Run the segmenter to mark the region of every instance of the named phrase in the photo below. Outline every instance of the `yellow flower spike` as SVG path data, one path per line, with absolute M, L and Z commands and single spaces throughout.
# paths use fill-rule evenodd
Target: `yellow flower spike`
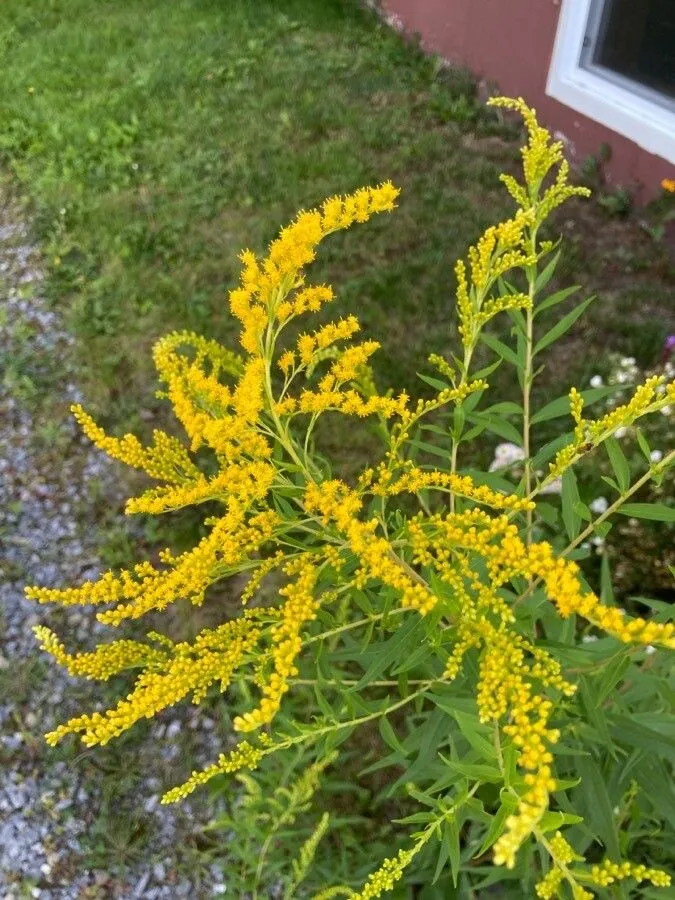
M 242 741 L 234 750 L 227 754 L 221 754 L 217 762 L 202 771 L 194 771 L 188 780 L 183 784 L 166 792 L 161 799 L 161 804 L 170 804 L 183 799 L 199 787 L 218 775 L 231 773 L 243 770 L 254 770 L 266 753 L 265 749 L 255 747 L 246 741 Z
M 535 504 L 531 501 L 495 491 L 484 485 L 476 485 L 470 477 L 434 470 L 425 470 L 413 468 L 391 483 L 373 488 L 373 492 L 391 496 L 401 493 L 415 493 L 426 488 L 444 488 L 457 495 L 488 505 L 496 509 L 518 511 L 533 509 Z
M 218 684 L 220 691 L 224 691 L 243 659 L 257 644 L 261 633 L 260 626 L 250 619 L 240 618 L 224 624 L 215 629 L 206 629 L 199 634 L 193 644 L 183 643 L 173 645 L 170 652 L 148 649 L 147 662 L 143 672 L 139 675 L 132 691 L 113 708 L 103 713 L 96 712 L 75 717 L 46 736 L 50 743 L 56 743 L 68 734 L 79 734 L 84 746 L 104 745 L 130 728 L 142 718 L 151 718 L 161 710 L 179 702 L 192 692 L 195 703 L 200 702 L 212 685 Z M 128 646 L 131 642 L 115 642 L 107 652 L 68 657 L 45 635 L 48 650 L 56 651 L 57 658 L 72 672 L 90 677 L 100 677 L 99 671 L 108 678 L 110 670 L 133 658 L 134 649 Z
M 391 891 L 403 875 L 405 869 L 410 863 L 415 855 L 413 851 L 400 850 L 396 857 L 385 859 L 377 871 L 371 874 L 360 892 L 352 895 L 352 900 L 372 900 L 372 898 L 379 898 L 384 893 Z
M 376 579 L 396 590 L 400 594 L 402 606 L 417 609 L 423 616 L 431 611 L 439 600 L 424 584 L 417 581 L 393 552 L 391 545 L 386 539 L 375 534 L 379 522 L 375 519 L 365 522 L 360 521 L 356 516 L 361 507 L 361 502 L 357 495 L 341 482 L 335 480 L 318 485 L 310 484 L 305 493 L 305 505 L 309 512 L 319 512 L 326 524 L 334 522 L 347 539 L 351 550 L 359 558 L 360 564 L 355 584 L 362 587 L 371 579 Z
M 297 674 L 295 659 L 302 646 L 300 633 L 303 626 L 316 617 L 318 602 L 313 596 L 318 574 L 314 559 L 310 554 L 286 565 L 283 570 L 288 575 L 296 577 L 288 586 L 280 589 L 279 594 L 286 599 L 281 609 L 281 617 L 278 624 L 274 626 L 272 633 L 273 647 L 272 651 L 273 673 L 263 685 L 263 698 L 258 708 L 236 718 L 233 723 L 235 730 L 243 732 L 253 730 L 271 721 L 279 709 L 283 695 L 288 691 L 288 678 Z
M 140 642 L 129 640 L 122 640 L 100 645 L 93 652 L 70 655 L 66 651 L 63 644 L 54 633 L 44 626 L 35 626 L 34 631 L 42 649 L 52 655 L 58 664 L 64 667 L 70 675 L 91 680 L 106 681 L 128 668 L 162 663 L 166 661 L 167 655 L 166 651 L 149 646 Z
M 289 351 L 284 352 L 278 361 L 278 365 L 284 375 L 288 375 L 295 366 L 296 362 L 296 357 L 294 352 L 289 350 Z

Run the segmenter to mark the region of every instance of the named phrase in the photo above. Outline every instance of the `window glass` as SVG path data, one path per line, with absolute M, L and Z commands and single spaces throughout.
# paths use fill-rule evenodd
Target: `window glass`
M 666 102 L 675 100 L 675 0 L 596 0 L 592 8 L 581 63 L 583 67 L 605 69 L 661 95 Z

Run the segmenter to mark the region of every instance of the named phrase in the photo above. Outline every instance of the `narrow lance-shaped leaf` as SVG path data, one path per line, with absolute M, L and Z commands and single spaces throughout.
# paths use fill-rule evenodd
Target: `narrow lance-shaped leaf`
M 539 340 L 535 345 L 533 353 L 535 356 L 568 331 L 595 298 L 591 296 L 577 306 L 568 313 Z

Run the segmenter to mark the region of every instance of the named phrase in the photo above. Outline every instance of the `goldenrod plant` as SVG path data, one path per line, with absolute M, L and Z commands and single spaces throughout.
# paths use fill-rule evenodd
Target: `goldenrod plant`
M 361 884 L 325 884 L 315 897 L 377 898 L 406 881 L 474 887 L 519 876 L 523 896 L 589 898 L 626 879 L 663 887 L 671 880 L 661 868 L 620 858 L 629 841 L 618 837 L 627 815 L 636 829 L 645 745 L 634 731 L 655 732 L 653 721 L 607 704 L 653 657 L 675 649 L 675 626 L 660 611 L 635 618 L 590 589 L 577 562 L 579 546 L 592 535 L 605 533 L 613 517 L 647 482 L 664 480 L 675 458 L 668 449 L 634 481 L 614 434 L 675 401 L 675 383 L 655 373 L 613 409 L 592 419 L 584 412 L 603 392 L 575 390 L 535 411 L 532 390 L 544 350 L 573 325 L 591 300 L 577 302 L 572 288 L 546 294 L 560 251 L 540 233 L 550 214 L 569 198 L 589 193 L 570 184 L 562 152 L 523 101 L 498 98 L 491 104 L 520 112 L 527 128 L 522 180 L 502 176 L 516 207 L 512 218 L 488 229 L 457 266 L 458 343 L 448 359 L 432 356 L 424 399 L 378 390 L 368 362 L 379 346 L 371 339 L 356 342 L 360 322 L 352 315 L 299 333 L 287 326 L 319 312 L 335 298 L 331 287 L 307 283 L 305 271 L 328 235 L 394 209 L 400 191 L 389 182 L 326 200 L 318 209 L 300 213 L 260 258 L 247 249 L 239 286 L 230 292 L 230 308 L 241 324 L 239 353 L 193 333 L 172 333 L 155 345 L 154 358 L 164 393 L 185 433 L 185 442 L 158 430 L 147 447 L 132 435 L 109 437 L 79 405 L 73 411 L 85 434 L 108 455 L 148 474 L 158 484 L 127 503 L 127 513 L 160 514 L 208 502 L 203 539 L 184 553 L 164 550 L 157 565 L 146 562 L 71 589 L 27 588 L 27 596 L 41 603 L 96 604 L 100 621 L 114 628 L 186 600 L 199 607 L 214 583 L 243 574 L 248 580 L 235 605 L 223 603 L 222 621 L 188 643 L 151 630 L 145 640 L 118 639 L 87 653 L 73 653 L 46 627 L 35 628 L 43 648 L 74 675 L 103 681 L 127 672 L 134 685 L 113 709 L 76 716 L 46 736 L 51 745 L 74 733 L 88 747 L 107 744 L 139 721 L 187 698 L 198 704 L 215 692 L 227 692 L 239 742 L 205 769 L 166 791 L 163 802 L 177 802 L 217 776 L 237 772 L 250 790 L 271 756 L 301 750 L 315 760 L 288 805 L 266 818 L 275 835 L 318 788 L 343 741 L 379 731 L 383 750 L 376 766 L 402 771 L 389 793 L 420 805 L 400 821 L 413 831 Z M 349 483 L 337 478 L 317 446 L 318 422 L 327 415 L 342 417 L 347 442 L 354 418 L 371 420 L 384 443 L 381 456 Z M 611 459 L 614 497 L 596 517 L 582 501 L 574 475 L 575 464 L 605 447 Z M 521 449 L 521 476 L 473 470 L 471 443 L 482 432 L 509 438 Z M 284 882 L 287 896 L 306 896 L 301 885 L 330 822 L 323 814 Z M 485 405 L 492 370 L 513 365 L 523 400 Z M 538 425 L 571 416 L 572 429 L 537 447 Z M 626 769 L 605 788 L 601 761 L 606 751 Z M 250 889 L 257 897 L 271 840 L 266 840 Z M 551 326 L 552 310 L 573 296 L 575 305 Z M 667 771 L 659 755 L 672 738 L 664 736 L 652 762 Z M 656 504 L 652 518 L 672 516 L 672 507 Z M 262 588 L 268 578 L 278 585 L 272 602 Z M 307 717 L 291 699 L 305 692 Z M 503 339 L 486 327 L 499 315 Z M 541 497 L 561 490 L 560 507 Z M 612 814 L 609 791 L 622 809 Z

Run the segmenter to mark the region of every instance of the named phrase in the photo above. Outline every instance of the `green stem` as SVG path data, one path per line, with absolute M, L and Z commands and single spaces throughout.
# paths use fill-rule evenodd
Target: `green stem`
M 532 489 L 531 442 L 531 390 L 533 379 L 534 339 L 534 307 L 536 288 L 537 264 L 527 267 L 527 273 L 529 306 L 526 310 L 525 363 L 523 374 L 523 429 L 522 433 L 524 461 L 525 494 L 529 496 Z M 526 514 L 526 542 L 529 547 L 532 541 L 533 519 L 532 510 L 527 509 Z M 535 225 L 530 232 L 530 252 L 533 258 L 536 254 L 536 242 L 537 230 Z

